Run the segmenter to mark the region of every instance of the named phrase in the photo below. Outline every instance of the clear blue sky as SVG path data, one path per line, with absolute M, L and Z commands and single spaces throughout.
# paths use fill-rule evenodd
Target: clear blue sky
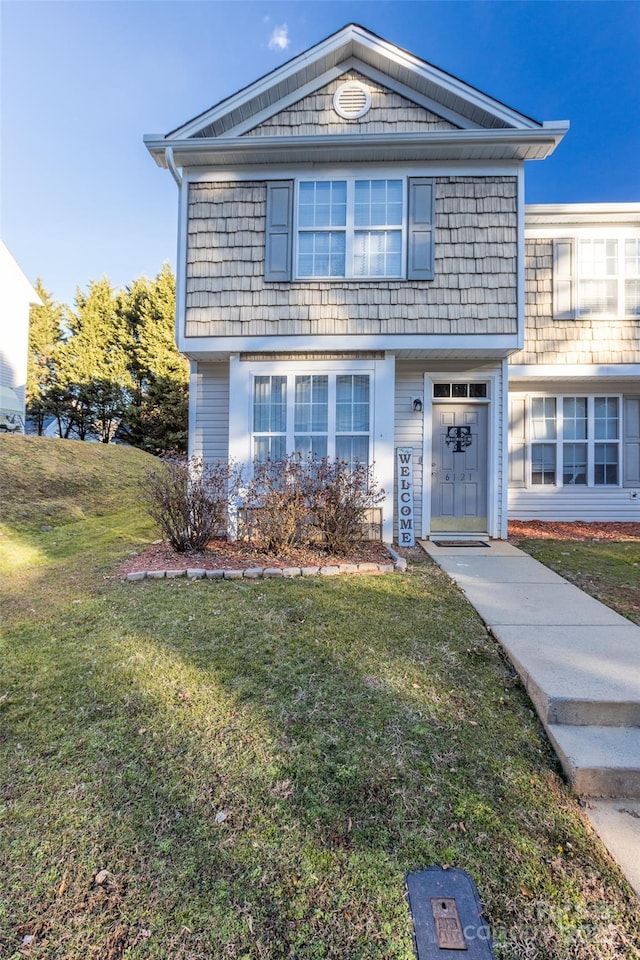
M 157 168 L 141 142 L 144 133 L 166 133 L 353 20 L 538 120 L 570 119 L 571 132 L 550 160 L 528 164 L 527 202 L 639 201 L 640 197 L 640 2 L 539 2 L 488 0 L 341 2 L 268 2 L 167 0 L 48 2 L 4 0 L 0 1 L 1 57 L 1 205 L 0 234 L 31 281 L 39 276 L 56 299 L 72 304 L 76 288 L 105 275 L 119 288 L 143 273 L 154 276 L 166 259 L 175 267 L 177 195 L 170 173 Z

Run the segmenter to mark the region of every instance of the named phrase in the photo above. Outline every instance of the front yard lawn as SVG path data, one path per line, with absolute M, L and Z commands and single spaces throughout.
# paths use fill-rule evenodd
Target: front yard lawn
M 640 957 L 638 903 L 585 821 L 581 808 L 564 784 L 552 753 L 520 684 L 462 595 L 428 559 L 414 560 L 407 575 L 350 576 L 279 581 L 121 581 L 116 575 L 118 558 L 153 538 L 153 531 L 137 523 L 127 494 L 112 519 L 87 517 L 45 533 L 18 525 L 5 529 L 5 570 L 0 582 L 7 604 L 0 647 L 0 956 L 74 960 L 236 960 L 412 959 L 411 926 L 403 894 L 404 873 L 437 863 L 468 869 L 478 886 L 501 960 L 602 960 Z

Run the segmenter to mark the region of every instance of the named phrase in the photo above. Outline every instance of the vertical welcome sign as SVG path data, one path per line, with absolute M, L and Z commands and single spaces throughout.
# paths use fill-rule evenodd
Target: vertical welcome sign
M 396 449 L 397 465 L 398 544 L 404 546 L 415 546 L 414 510 L 413 481 L 413 447 L 404 447 Z

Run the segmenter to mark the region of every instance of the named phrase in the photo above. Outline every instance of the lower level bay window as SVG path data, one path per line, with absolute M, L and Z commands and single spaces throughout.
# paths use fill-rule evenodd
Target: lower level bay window
M 289 454 L 298 453 L 302 456 L 338 458 L 353 466 L 358 463 L 369 464 L 370 436 L 370 378 L 368 374 L 290 374 L 281 375 L 256 375 L 253 382 L 253 461 L 263 462 L 269 459 L 277 461 Z
M 532 486 L 618 486 L 620 481 L 620 398 L 614 397 L 572 396 L 556 397 L 531 397 L 529 416 L 529 437 Z

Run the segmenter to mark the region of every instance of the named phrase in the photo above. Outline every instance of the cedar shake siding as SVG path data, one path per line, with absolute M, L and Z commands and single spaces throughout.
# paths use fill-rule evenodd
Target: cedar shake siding
M 390 132 L 405 133 L 420 131 L 454 130 L 459 128 L 441 117 L 355 72 L 350 71 L 314 93 L 305 97 L 292 106 L 280 112 L 248 132 L 244 136 L 309 136 L 313 135 L 353 133 L 373 134 Z M 368 112 L 361 119 L 342 119 L 333 109 L 333 95 L 341 84 L 356 80 L 362 82 L 370 91 L 372 103 Z
M 202 337 L 328 334 L 455 334 L 515 334 L 517 330 L 517 178 L 512 176 L 436 177 L 435 277 L 429 281 L 386 280 L 378 281 L 317 281 L 269 282 L 264 279 L 266 184 L 262 181 L 193 183 L 189 187 L 185 337 Z
M 510 358 L 511 364 L 621 364 L 640 363 L 640 320 L 577 319 L 559 320 L 553 318 L 553 240 L 528 238 L 525 242 L 525 348 Z

